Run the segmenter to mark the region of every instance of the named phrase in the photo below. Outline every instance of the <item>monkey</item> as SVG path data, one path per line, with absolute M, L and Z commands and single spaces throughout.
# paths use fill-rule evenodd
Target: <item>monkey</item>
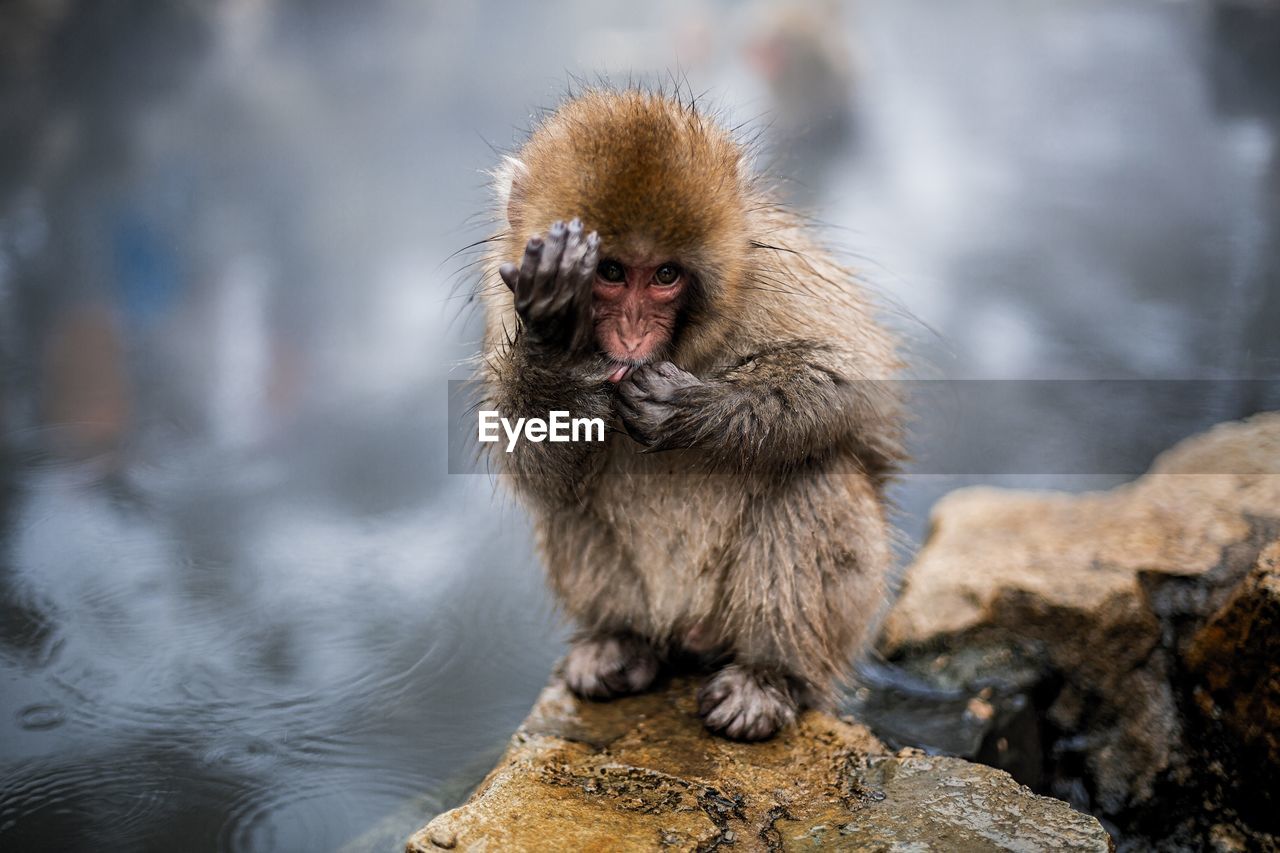
M 749 148 L 691 100 L 649 89 L 598 87 L 571 96 L 537 125 L 521 148 L 493 172 L 501 229 L 491 238 L 482 275 L 485 332 L 480 360 L 484 402 L 507 418 L 544 417 L 553 409 L 606 420 L 612 428 L 605 442 L 527 442 L 494 457 L 531 516 L 550 587 L 575 629 L 559 672 L 574 694 L 599 701 L 647 690 L 668 661 L 691 654 L 711 664 L 698 693 L 698 711 L 709 731 L 737 740 L 767 740 L 810 706 L 829 709 L 883 602 L 891 559 L 884 490 L 903 459 L 901 404 L 891 381 L 903 368 L 894 336 L 879 322 L 869 292 L 813 237 L 811 221 L 778 202 L 765 177 L 751 168 Z

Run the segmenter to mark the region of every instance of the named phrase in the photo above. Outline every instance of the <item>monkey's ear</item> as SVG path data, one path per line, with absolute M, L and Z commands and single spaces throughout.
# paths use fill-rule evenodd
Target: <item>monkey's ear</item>
M 495 183 L 499 206 L 506 216 L 508 225 L 514 225 L 514 212 L 526 199 L 529 170 L 523 161 L 511 156 L 504 156 L 503 161 L 495 172 Z

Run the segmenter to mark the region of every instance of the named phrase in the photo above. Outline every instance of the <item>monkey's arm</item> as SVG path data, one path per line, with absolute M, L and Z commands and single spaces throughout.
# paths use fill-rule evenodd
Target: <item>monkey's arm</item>
M 600 418 L 608 424 L 612 416 L 610 395 L 605 380 L 591 377 L 583 368 L 556 358 L 548 358 L 525 340 L 517 340 L 493 365 L 495 381 L 491 386 L 489 402 L 502 416 L 512 422 L 519 418 L 547 418 L 551 411 L 568 411 L 572 418 Z M 532 496 L 557 503 L 574 502 L 604 444 L 600 442 L 534 442 L 522 439 L 515 443 L 510 453 L 502 452 L 506 447 L 493 445 L 506 472 L 514 476 L 519 488 Z
M 520 266 L 504 264 L 498 273 L 512 291 L 520 325 L 513 336 L 490 360 L 491 388 L 488 401 L 505 419 L 547 418 L 551 411 L 568 411 L 571 417 L 602 418 L 607 422 L 611 415 L 610 393 L 596 358 L 590 357 L 591 327 L 590 300 L 598 253 L 597 234 L 584 235 L 577 219 L 566 225 L 557 221 L 545 236 L 537 235 L 529 239 Z M 536 497 L 559 502 L 573 500 L 602 444 L 589 442 L 518 441 L 502 458 L 506 470 L 515 476 L 520 488 Z
M 629 434 L 650 449 L 700 448 L 716 462 L 739 470 L 791 465 L 824 455 L 839 447 L 854 448 L 872 475 L 887 474 L 901 457 L 898 399 L 892 381 L 867 379 L 851 374 L 828 346 L 802 342 L 782 344 L 757 353 L 703 381 L 668 362 L 640 367 L 619 387 L 618 408 Z

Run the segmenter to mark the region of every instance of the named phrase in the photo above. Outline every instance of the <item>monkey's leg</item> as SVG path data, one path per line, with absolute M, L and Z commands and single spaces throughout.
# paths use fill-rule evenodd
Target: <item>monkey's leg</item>
M 564 664 L 564 680 L 574 692 L 583 697 L 600 700 L 643 691 L 651 685 L 659 670 L 660 661 L 652 646 L 638 636 L 627 633 L 608 634 L 590 633 L 575 640 Z
M 563 667 L 566 683 L 579 695 L 598 700 L 645 690 L 656 676 L 661 661 L 653 646 L 641 636 L 648 631 L 646 599 L 641 579 L 625 560 L 611 528 L 578 508 L 537 514 L 536 522 L 537 537 L 553 591 L 579 627 Z
M 890 557 L 881 501 L 871 482 L 850 463 L 836 471 L 822 470 L 794 473 L 777 484 L 777 490 L 752 507 L 749 531 L 726 575 L 720 604 L 724 631 L 734 662 L 711 677 L 700 693 L 700 710 L 709 729 L 747 741 L 767 738 L 794 719 L 799 708 L 828 703 L 835 686 L 868 636 L 872 621 L 880 608 Z

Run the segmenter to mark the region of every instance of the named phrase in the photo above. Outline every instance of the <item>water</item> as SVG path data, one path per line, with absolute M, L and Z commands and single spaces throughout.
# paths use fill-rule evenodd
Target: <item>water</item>
M 0 187 L 0 840 L 6 849 L 387 850 L 480 778 L 543 684 L 565 638 L 542 586 L 521 512 L 484 477 L 447 474 L 447 380 L 465 377 L 479 327 L 465 300 L 467 255 L 448 255 L 485 233 L 483 172 L 573 74 L 679 68 L 740 119 L 773 114 L 775 142 L 821 127 L 790 192 L 813 202 L 873 285 L 892 301 L 926 378 L 1213 379 L 1277 377 L 1277 213 L 1275 68 L 1241 59 L 1240 41 L 1277 33 L 1277 21 L 1190 3 L 863 2 L 826 30 L 853 76 L 844 81 L 798 76 L 803 92 L 848 92 L 849 120 L 826 122 L 832 103 L 784 110 L 761 75 L 758 46 L 783 28 L 765 10 L 724 3 L 441 4 L 386 0 L 353 8 L 341 3 L 84 4 L 65 20 L 55 11 L 5 11 Z M 1093 489 L 1126 479 L 1172 438 L 1280 402 L 1267 385 L 1187 384 L 1100 425 L 1081 416 L 1079 400 L 1021 397 L 999 470 L 909 476 L 896 491 L 907 541 L 919 540 L 935 496 L 967 481 Z M 953 453 L 945 417 L 922 414 L 916 439 L 922 458 Z M 1036 438 L 1050 421 L 1059 426 L 1048 466 Z

